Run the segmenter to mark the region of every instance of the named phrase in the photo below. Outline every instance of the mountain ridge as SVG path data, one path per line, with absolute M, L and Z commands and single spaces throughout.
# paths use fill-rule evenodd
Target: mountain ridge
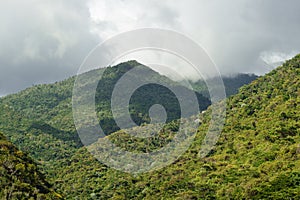
M 300 145 L 299 121 L 300 117 L 299 109 L 300 101 L 300 79 L 300 54 L 280 67 L 266 75 L 241 88 L 238 94 L 231 97 L 227 100 L 227 115 L 225 127 L 217 144 L 207 157 L 200 159 L 198 155 L 204 134 L 208 127 L 210 110 L 201 115 L 202 121 L 197 137 L 189 150 L 171 165 L 157 171 L 135 176 L 109 168 L 95 160 L 86 150 L 82 149 L 71 158 L 70 167 L 60 169 L 65 171 L 74 170 L 73 174 L 59 186 L 71 184 L 75 187 L 80 187 L 80 183 L 89 177 L 86 190 L 81 190 L 80 194 L 73 190 L 78 195 L 85 197 L 94 197 L 100 199 L 110 198 L 115 199 L 153 199 L 157 198 L 174 199 L 266 199 L 296 199 L 300 197 Z M 109 136 L 121 145 L 126 144 L 128 139 L 121 134 L 116 133 Z M 75 172 L 80 169 L 81 175 Z M 58 176 L 61 181 L 62 176 Z M 146 145 L 142 143 L 137 145 Z
M 48 157 L 43 158 L 39 154 L 40 162 L 44 164 L 46 176 L 54 183 L 55 190 L 69 198 L 104 199 L 152 199 L 156 198 L 175 199 L 241 199 L 265 199 L 269 198 L 278 199 L 296 199 L 300 197 L 300 189 L 299 185 L 300 177 L 299 161 L 300 151 L 299 115 L 300 95 L 300 54 L 273 71 L 240 88 L 239 93 L 226 100 L 227 104 L 226 123 L 220 138 L 215 147 L 206 158 L 200 159 L 198 154 L 210 120 L 210 108 L 200 116 L 202 124 L 199 128 L 196 138 L 190 149 L 171 165 L 157 171 L 135 176 L 112 169 L 100 163 L 83 148 L 64 138 L 54 140 L 54 135 L 42 133 L 44 128 L 54 132 L 56 130 L 42 123 L 48 124 L 53 127 L 60 123 L 60 130 L 71 131 L 72 123 L 72 116 L 65 110 L 72 107 L 67 103 L 59 105 L 56 112 L 50 109 L 46 116 L 42 116 L 37 126 L 31 127 L 37 131 L 33 132 L 27 131 L 31 124 L 30 119 L 23 119 L 24 114 L 20 112 L 11 113 L 10 105 L 0 103 L 1 124 L 11 117 L 12 121 L 9 126 L 0 125 L 0 129 L 19 129 L 19 135 L 14 141 L 21 142 L 27 138 L 38 137 L 48 146 L 28 147 L 35 149 L 44 148 L 45 155 L 50 150 Z M 140 142 L 135 145 L 121 145 L 129 143 L 130 139 L 120 131 L 107 136 L 114 140 L 115 144 L 129 150 L 133 147 L 137 147 L 144 151 L 148 147 L 153 148 L 153 143 Z M 170 134 L 169 130 L 176 129 L 176 124 L 171 123 L 163 134 Z M 42 121 L 50 116 L 53 118 L 48 122 Z M 37 127 L 43 127 L 38 132 Z M 59 142 L 50 144 L 53 140 Z M 30 114 L 31 110 L 24 110 Z M 37 116 L 38 112 L 32 114 Z M 43 87 L 38 89 L 43 91 Z

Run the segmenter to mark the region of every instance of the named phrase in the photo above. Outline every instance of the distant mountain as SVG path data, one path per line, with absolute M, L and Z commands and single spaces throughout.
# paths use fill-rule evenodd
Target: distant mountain
M 5 135 L 4 137 L 1 132 L 0 134 L 0 197 L 2 199 L 61 199 L 62 197 L 51 189 L 51 185 L 46 181 L 44 176 L 39 170 L 36 163 L 24 153 L 16 148 L 13 144 L 6 140 Z
M 238 93 L 239 88 L 243 86 L 244 85 L 251 83 L 253 81 L 258 78 L 258 76 L 254 74 L 235 74 L 237 75 L 223 76 L 222 77 L 222 81 L 223 79 L 226 95 L 227 97 L 231 96 L 237 93 Z M 199 80 L 200 81 L 192 82 L 192 86 L 194 90 L 207 97 L 209 97 L 209 94 L 206 86 L 205 81 Z

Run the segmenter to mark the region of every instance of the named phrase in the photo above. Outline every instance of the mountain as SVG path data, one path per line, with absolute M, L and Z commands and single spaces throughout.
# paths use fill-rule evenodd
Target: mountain
M 100 163 L 86 151 L 78 139 L 72 119 L 71 99 L 74 77 L 64 81 L 48 85 L 39 85 L 16 94 L 0 99 L 0 127 L 12 141 L 22 149 L 30 153 L 41 165 L 48 180 L 54 183 L 54 189 L 68 199 L 162 199 L 214 199 L 219 198 L 228 199 L 264 199 L 268 198 L 279 199 L 296 199 L 300 197 L 299 179 L 300 175 L 299 162 L 300 143 L 299 130 L 299 83 L 299 71 L 300 55 L 272 72 L 255 80 L 250 84 L 241 88 L 238 94 L 231 96 L 227 101 L 226 123 L 218 143 L 208 156 L 202 159 L 198 154 L 201 148 L 201 144 L 210 120 L 210 108 L 203 114 L 199 116 L 202 122 L 195 139 L 190 149 L 171 165 L 160 170 L 138 175 L 133 175 L 115 170 Z M 177 125 L 175 121 L 170 120 L 158 137 L 150 140 L 141 140 L 129 137 L 121 131 L 116 131 L 110 127 L 111 123 L 106 129 L 112 131 L 108 136 L 115 144 L 129 151 L 136 150 L 143 152 L 157 148 L 169 141 L 172 137 Z M 109 67 L 104 81 L 101 85 L 107 88 L 126 72 L 126 68 L 130 69 L 135 62 L 130 62 L 113 67 Z M 103 115 L 108 122 L 111 116 L 108 110 L 102 109 L 109 105 L 103 95 L 110 94 L 111 90 L 103 91 L 99 84 L 97 89 L 101 91 L 96 97 L 98 104 L 97 111 L 104 111 Z M 148 98 L 137 98 L 134 108 L 142 114 L 135 121 L 142 120 L 147 123 L 148 117 L 144 111 L 139 109 L 143 108 L 141 100 Z M 89 72 L 96 76 L 101 70 Z M 138 142 L 135 146 L 132 142 Z
M 6 140 L 5 136 L 1 132 L 0 135 L 0 194 L 0 198 L 3 199 L 61 199 L 61 195 L 54 192 L 51 185 L 46 181 L 44 175 L 40 172 L 36 163 L 29 157 L 24 153 L 16 148 L 13 144 Z
M 39 161 L 48 162 L 55 160 L 63 159 L 74 153 L 82 145 L 77 133 L 73 122 L 72 107 L 72 94 L 75 78 L 74 76 L 68 79 L 54 84 L 38 85 L 27 89 L 16 94 L 10 95 L 0 99 L 0 130 L 5 131 L 7 137 L 14 143 L 23 150 L 30 153 L 31 156 Z M 142 65 L 134 61 L 118 64 L 117 66 L 93 70 L 81 75 L 83 77 L 97 76 L 105 72 L 98 84 L 96 95 L 96 108 L 100 124 L 105 133 L 109 134 L 119 129 L 114 120 L 112 114 L 110 107 L 110 100 L 114 86 L 121 76 L 135 67 Z M 139 125 L 143 123 L 149 123 L 150 120 L 147 108 L 151 105 L 158 103 L 163 104 L 169 112 L 167 122 L 180 118 L 180 108 L 175 95 L 170 91 L 160 85 L 148 84 L 138 89 L 132 96 L 130 100 L 130 114 L 134 121 Z M 175 87 L 183 87 L 165 77 L 158 74 L 145 66 L 141 66 L 148 70 L 148 74 L 154 80 L 167 82 Z M 197 97 L 199 102 L 199 110 L 205 110 L 210 104 L 210 100 L 203 96 L 197 93 Z M 87 79 L 82 88 L 89 87 L 92 82 Z
M 12 142 L 24 151 L 29 152 L 33 158 L 46 163 L 56 160 L 63 159 L 75 153 L 76 149 L 82 146 L 81 142 L 75 129 L 72 112 L 72 95 L 74 83 L 76 76 L 53 84 L 37 85 L 15 94 L 0 98 L 0 128 Z M 96 102 L 99 120 L 102 127 L 105 133 L 109 134 L 119 130 L 114 121 L 110 108 L 110 98 L 115 84 L 119 79 L 124 74 L 140 64 L 135 61 L 130 61 L 111 67 L 93 70 L 83 75 L 90 76 L 98 76 L 105 71 L 102 78 L 98 84 L 96 96 Z M 167 121 L 171 121 L 180 117 L 180 109 L 175 96 L 168 90 L 158 85 L 151 84 L 143 87 L 136 91 L 131 99 L 130 110 L 131 116 L 138 125 L 145 123 L 149 123 L 150 119 L 148 113 L 148 108 L 155 103 L 161 103 L 170 111 Z M 201 90 L 197 95 L 199 102 L 199 110 L 205 110 L 210 103 L 208 99 L 201 95 Z M 150 70 L 150 74 L 157 80 L 162 80 L 176 86 L 178 84 L 159 74 Z M 87 81 L 86 86 L 92 83 Z M 158 93 L 164 95 L 154 95 Z M 47 151 L 50 147 L 51 151 Z
M 237 93 L 238 93 L 239 88 L 243 86 L 244 85 L 251 83 L 253 81 L 258 78 L 258 76 L 254 74 L 235 74 L 237 75 L 223 76 L 222 77 L 222 81 L 223 79 L 226 95 L 227 97 L 231 96 Z M 209 97 L 209 95 L 208 90 L 206 86 L 205 81 L 201 80 L 197 80 L 199 81 L 193 82 L 191 83 L 194 90 L 207 97 Z M 216 78 L 211 78 L 214 79 Z
M 227 100 L 226 123 L 220 138 L 215 147 L 205 158 L 201 159 L 198 153 L 201 148 L 201 144 L 210 120 L 210 107 L 206 113 L 199 115 L 202 120 L 202 124 L 199 128 L 198 134 L 191 148 L 175 162 L 171 165 L 160 170 L 138 175 L 133 175 L 115 170 L 99 163 L 83 148 L 73 155 L 67 163 L 58 163 L 57 188 L 63 193 L 70 192 L 68 198 L 77 197 L 96 199 L 218 199 L 300 199 L 300 89 L 300 54 L 267 75 L 260 77 L 248 85 L 242 87 L 238 93 Z M 133 147 L 137 150 L 152 149 L 154 143 L 138 140 L 136 145 L 132 145 L 132 139 L 121 132 L 117 132 L 108 136 L 113 142 L 121 147 L 131 151 Z M 169 129 L 164 131 L 168 134 Z M 67 178 L 63 174 L 68 174 Z

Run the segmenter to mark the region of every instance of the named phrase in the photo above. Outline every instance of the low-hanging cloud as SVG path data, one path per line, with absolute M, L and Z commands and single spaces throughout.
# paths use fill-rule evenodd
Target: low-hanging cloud
M 275 0 L 234 0 L 230 1 L 214 0 L 189 0 L 185 1 L 175 0 L 160 1 L 156 0 L 149 1 L 143 0 L 121 0 L 111 1 L 107 0 L 71 1 L 35 0 L 23 1 L 14 0 L 0 2 L 0 41 L 1 45 L 0 54 L 0 95 L 11 93 L 37 83 L 42 83 L 60 80 L 76 73 L 77 69 L 88 52 L 101 41 L 121 32 L 144 27 L 154 27 L 171 29 L 185 34 L 194 40 L 204 48 L 215 62 L 223 74 L 231 74 L 241 72 L 251 72 L 261 74 L 268 72 L 281 60 L 287 59 L 300 51 L 300 41 L 298 37 L 300 33 L 300 13 L 298 9 L 300 5 L 299 0 L 289 0 L 285 1 Z M 190 72 L 185 72 L 187 76 Z

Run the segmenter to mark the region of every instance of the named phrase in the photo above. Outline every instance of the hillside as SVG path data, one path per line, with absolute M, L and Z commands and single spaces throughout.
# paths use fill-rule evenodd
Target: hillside
M 209 110 L 202 117 L 204 122 L 199 128 L 198 136 L 189 151 L 182 155 L 179 160 L 167 167 L 154 172 L 134 176 L 129 174 L 117 171 L 99 163 L 83 148 L 66 163 L 59 163 L 57 167 L 61 171 L 57 175 L 56 186 L 61 192 L 68 193 L 69 198 L 76 196 L 94 199 L 158 199 L 162 198 L 171 199 L 300 199 L 300 193 L 300 115 L 299 111 L 300 99 L 300 54 L 293 59 L 287 62 L 282 66 L 266 75 L 241 88 L 238 94 L 233 96 L 227 100 L 227 115 L 225 128 L 215 148 L 206 158 L 202 159 L 198 155 L 203 137 L 209 123 Z M 115 143 L 130 151 L 132 147 L 128 137 L 121 132 L 117 132 L 109 136 Z M 151 148 L 151 144 L 139 143 L 137 147 Z M 67 178 L 62 174 L 68 174 Z
M 54 160 L 64 159 L 75 153 L 77 149 L 82 146 L 81 142 L 75 129 L 73 121 L 71 99 L 75 76 L 66 80 L 52 84 L 37 85 L 15 94 L 0 98 L 0 128 L 12 142 L 24 151 L 28 152 L 35 159 L 42 162 L 46 165 Z M 132 117 L 138 125 L 149 121 L 148 110 L 149 106 L 155 103 L 162 103 L 171 110 L 168 121 L 178 118 L 180 115 L 178 104 L 175 97 L 170 92 L 159 86 L 151 85 L 147 85 L 135 92 L 131 100 L 131 106 L 130 108 Z M 134 61 L 130 61 L 113 67 L 105 68 L 105 72 L 97 90 L 97 110 L 100 123 L 106 133 L 111 133 L 118 130 L 111 113 L 110 108 L 110 96 L 114 85 L 121 76 L 129 70 L 140 64 Z M 200 104 L 200 110 L 206 109 L 210 101 L 198 93 L 197 94 Z M 158 80 L 164 80 L 174 85 L 178 84 L 155 72 L 150 73 Z M 98 69 L 86 73 L 89 75 L 98 75 L 103 73 L 104 69 Z M 162 92 L 163 96 L 155 95 Z
M 163 198 L 168 199 L 202 199 L 228 198 L 265 199 L 269 197 L 274 199 L 295 198 L 300 196 L 299 180 L 300 175 L 299 162 L 300 143 L 299 130 L 299 100 L 300 92 L 299 69 L 300 55 L 277 69 L 245 86 L 240 89 L 239 93 L 227 99 L 227 115 L 225 128 L 214 150 L 205 159 L 200 159 L 198 154 L 210 117 L 210 108 L 207 113 L 201 115 L 202 124 L 199 129 L 196 139 L 190 149 L 177 161 L 168 167 L 152 172 L 135 176 L 112 169 L 98 162 L 82 147 L 75 130 L 72 118 L 71 99 L 74 77 L 64 81 L 48 85 L 39 85 L 16 94 L 0 99 L 0 128 L 14 143 L 27 152 L 40 162 L 48 179 L 54 183 L 55 190 L 69 199 L 109 199 L 158 199 Z M 109 121 L 107 130 L 112 133 L 108 136 L 116 144 L 130 151 L 137 150 L 142 152 L 154 149 L 168 142 L 176 128 L 176 124 L 170 122 L 161 134 L 164 142 L 136 140 L 128 137 L 120 131 L 116 132 L 112 125 L 109 110 L 103 109 L 108 106 L 105 95 L 109 94 L 111 90 L 103 91 L 103 88 L 110 88 L 110 84 L 104 87 L 98 87 L 99 92 L 97 98 L 99 112 L 104 111 L 105 120 Z M 135 62 L 121 65 L 110 67 L 105 80 L 102 84 L 113 83 Z M 143 115 L 141 100 L 147 98 L 136 98 L 134 106 L 141 114 L 136 120 L 148 120 L 147 115 Z M 97 75 L 98 70 L 90 72 Z M 174 98 L 168 95 L 169 100 Z M 137 146 L 131 143 L 138 142 Z M 175 104 L 167 104 L 171 107 Z
M 46 181 L 44 176 L 39 170 L 36 163 L 34 161 L 21 151 L 18 150 L 14 145 L 7 141 L 5 137 L 0 133 L 0 192 L 0 199 L 59 199 L 62 197 L 53 191 L 50 184 Z
M 72 107 L 72 93 L 75 77 L 72 77 L 68 79 L 54 84 L 38 85 L 20 92 L 0 99 L 0 130 L 4 131 L 9 139 L 24 151 L 29 152 L 32 157 L 40 161 L 46 162 L 54 160 L 64 159 L 74 153 L 78 147 L 82 146 L 73 122 Z M 96 95 L 96 108 L 100 123 L 106 134 L 119 130 L 113 119 L 112 113 L 110 109 L 110 99 L 114 86 L 122 75 L 134 67 L 141 64 L 134 61 L 118 64 L 117 66 L 94 70 L 82 75 L 93 76 L 100 74 L 105 70 L 103 77 L 98 84 Z M 180 108 L 177 100 L 173 93 L 158 85 L 146 85 L 135 92 L 131 98 L 130 113 L 133 119 L 137 124 L 148 123 L 150 119 L 146 108 L 154 103 L 163 103 L 169 110 L 167 121 L 171 121 L 180 117 Z M 200 110 L 205 110 L 210 104 L 210 100 L 197 93 Z M 162 80 L 174 85 L 178 84 L 163 76 L 162 76 L 148 68 L 150 74 L 154 80 Z M 90 83 L 88 79 L 86 84 L 81 87 L 89 87 Z

